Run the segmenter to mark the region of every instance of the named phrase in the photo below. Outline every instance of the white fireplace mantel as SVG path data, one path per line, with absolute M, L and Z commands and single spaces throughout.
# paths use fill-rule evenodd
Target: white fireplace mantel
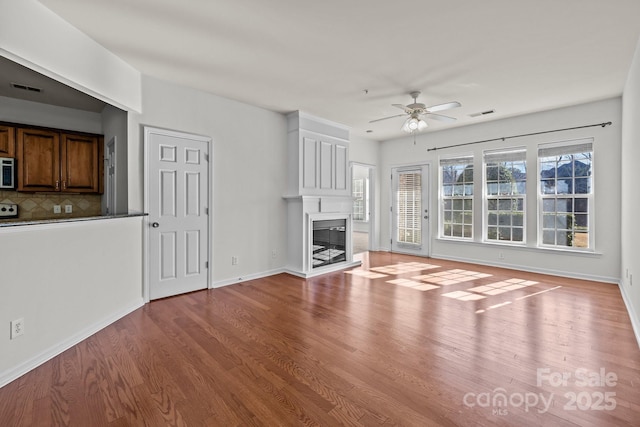
M 359 261 L 353 262 L 351 237 L 353 200 L 351 194 L 349 164 L 349 129 L 341 125 L 297 111 L 288 115 L 288 153 L 289 159 L 288 194 L 283 197 L 287 201 L 288 219 L 288 253 L 287 272 L 302 277 L 310 277 L 338 270 L 360 265 Z M 346 261 L 313 268 L 312 256 L 313 252 L 312 241 L 313 222 L 322 219 L 344 219 L 346 223 Z

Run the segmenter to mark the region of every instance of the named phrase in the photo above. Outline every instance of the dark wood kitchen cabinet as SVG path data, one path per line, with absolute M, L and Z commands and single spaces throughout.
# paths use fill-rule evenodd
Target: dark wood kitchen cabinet
M 27 129 L 19 128 L 17 132 L 16 153 L 18 176 L 17 191 L 33 192 L 102 193 L 102 138 L 94 135 L 77 134 L 40 129 Z
M 8 126 L 0 125 L 0 157 L 8 157 L 13 158 L 15 154 L 15 128 Z

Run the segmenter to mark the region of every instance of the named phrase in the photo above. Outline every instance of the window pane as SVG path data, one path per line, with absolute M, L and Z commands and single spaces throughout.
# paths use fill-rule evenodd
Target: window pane
M 511 210 L 511 204 L 512 200 L 510 199 L 499 199 L 498 204 L 498 209 L 501 210 Z
M 499 221 L 499 225 L 511 225 L 511 215 L 508 213 L 500 213 L 498 221 Z
M 467 211 L 471 211 L 472 209 L 473 200 L 471 199 L 465 199 L 464 202 L 464 210 Z
M 505 240 L 510 241 L 511 239 L 511 228 L 507 227 L 499 227 L 499 240 Z
M 513 228 L 512 231 L 512 240 L 515 241 L 520 242 L 524 241 L 524 237 L 523 228 L 518 228 Z
M 548 215 L 550 214 L 547 214 L 543 215 L 543 228 L 546 229 L 554 229 L 555 227 L 555 216 L 554 214 Z
M 497 225 L 497 214 L 493 213 L 490 213 L 488 216 L 488 225 Z
M 591 189 L 591 178 L 576 178 L 575 181 L 575 193 L 578 194 L 586 194 L 590 193 Z
M 524 218 L 522 213 L 517 213 L 512 216 L 512 222 L 514 226 L 523 226 L 524 224 L 523 222 Z
M 572 243 L 572 236 L 570 232 L 564 231 L 557 231 L 556 235 L 557 241 L 556 245 L 569 246 L 573 246 Z
M 488 227 L 487 232 L 487 238 L 491 240 L 497 240 L 498 238 L 498 228 L 496 227 Z
M 572 227 L 572 215 L 566 215 L 558 214 L 556 217 L 556 227 L 559 229 L 571 229 Z
M 575 201 L 575 212 L 586 213 L 588 212 L 588 199 L 584 198 L 576 198 Z
M 543 212 L 555 212 L 556 208 L 555 199 L 544 199 L 543 202 Z
M 544 231 L 543 232 L 543 244 L 551 245 L 555 245 L 555 231 L 553 230 L 546 230 Z
M 557 211 L 560 212 L 571 212 L 574 210 L 572 209 L 573 203 L 573 199 L 569 199 L 563 198 L 557 200 Z
M 541 180 L 541 192 L 544 194 L 555 194 L 555 179 L 545 179 Z

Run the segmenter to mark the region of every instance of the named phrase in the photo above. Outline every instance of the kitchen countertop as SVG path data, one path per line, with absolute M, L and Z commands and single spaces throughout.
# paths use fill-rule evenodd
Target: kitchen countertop
M 0 228 L 22 226 L 46 224 L 65 223 L 72 222 L 89 221 L 113 219 L 135 217 L 147 216 L 147 213 L 137 212 L 131 212 L 133 213 L 121 214 L 92 216 L 86 217 L 64 218 L 53 219 L 31 220 L 6 220 L 0 221 Z

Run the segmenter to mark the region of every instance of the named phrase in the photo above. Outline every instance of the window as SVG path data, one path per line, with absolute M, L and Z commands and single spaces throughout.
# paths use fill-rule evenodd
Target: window
M 448 238 L 473 239 L 473 156 L 440 159 L 441 196 L 440 213 L 440 236 Z
M 364 198 L 365 190 L 364 192 L 365 179 L 354 179 L 352 185 L 353 209 L 353 220 L 358 221 L 366 221 L 365 216 L 365 203 Z
M 526 150 L 524 148 L 505 151 L 485 151 L 484 156 L 485 184 L 485 240 L 490 241 L 525 243 L 526 173 Z
M 539 241 L 542 246 L 564 247 L 586 249 L 593 248 L 593 234 L 591 230 L 591 223 L 593 204 L 592 170 L 593 154 L 592 139 L 568 143 L 540 145 L 538 151 L 538 156 L 540 176 L 539 195 L 540 200 L 539 205 L 540 216 L 539 227 Z

